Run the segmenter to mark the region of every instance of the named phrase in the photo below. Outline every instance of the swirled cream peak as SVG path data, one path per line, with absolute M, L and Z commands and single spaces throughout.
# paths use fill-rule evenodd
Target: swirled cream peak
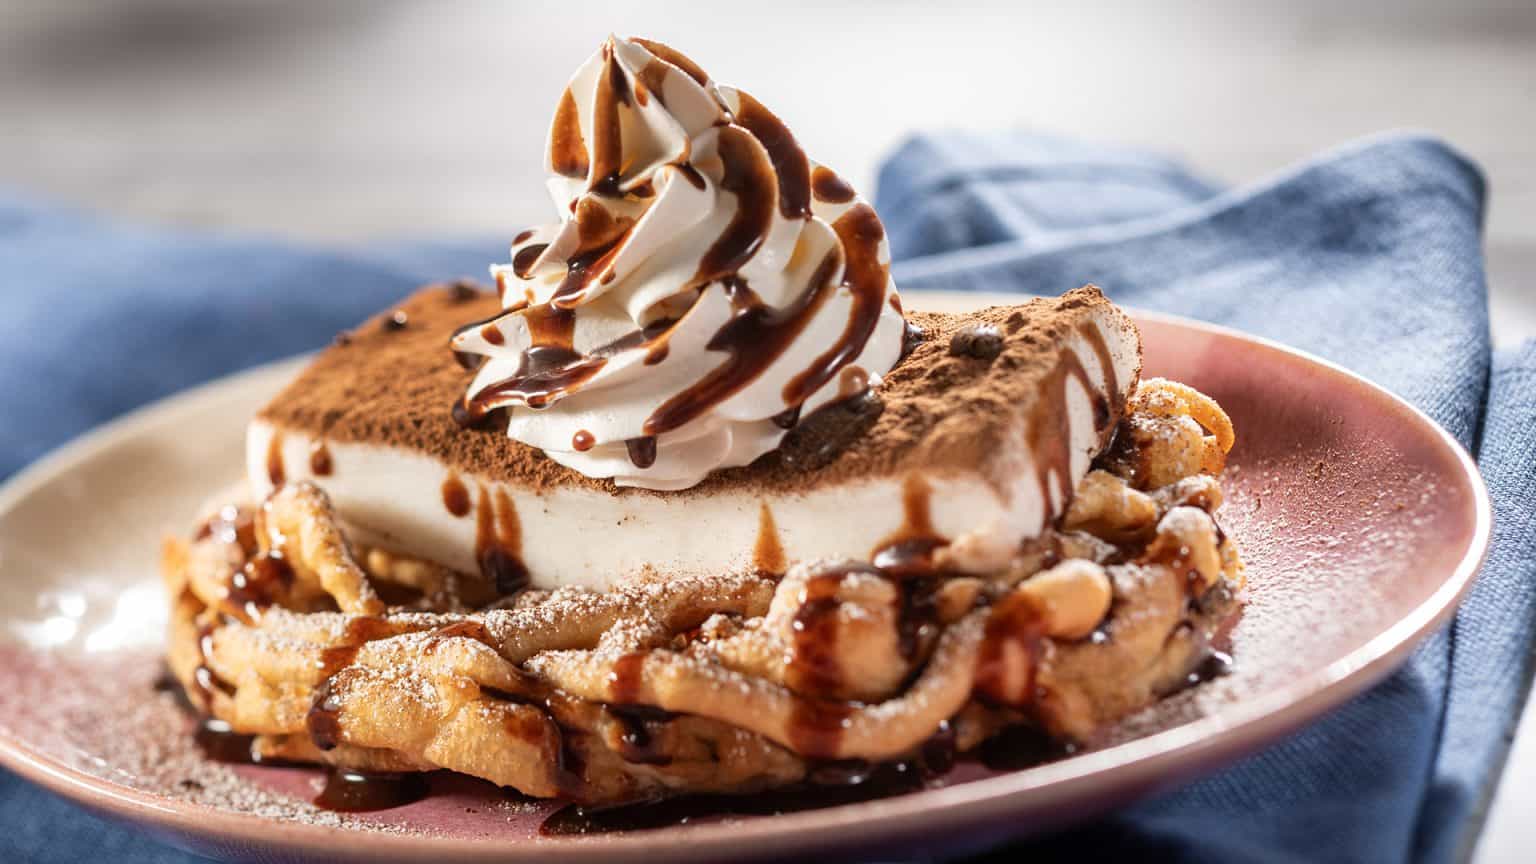
M 510 435 L 585 475 L 657 490 L 687 489 L 716 469 L 745 464 L 776 447 L 800 416 L 869 388 L 899 360 L 905 330 L 882 226 L 873 209 L 833 172 L 809 160 L 785 125 L 747 93 L 715 85 L 695 63 L 659 42 L 610 39 L 577 72 L 559 101 L 545 156 L 560 222 L 522 232 L 513 242 L 511 264 L 493 267 L 505 312 L 459 330 L 452 347 L 477 373 L 454 413 L 464 424 L 480 422 L 504 408 Z

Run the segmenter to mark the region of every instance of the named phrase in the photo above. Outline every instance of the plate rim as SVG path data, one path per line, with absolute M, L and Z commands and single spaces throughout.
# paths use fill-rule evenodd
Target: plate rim
M 574 861 L 666 848 L 675 860 L 700 860 L 728 852 L 736 856 L 802 853 L 858 844 L 893 844 L 915 836 L 950 832 L 1006 814 L 1017 797 L 1049 784 L 1068 803 L 1113 790 L 1144 791 L 1208 772 L 1229 757 L 1263 747 L 1381 681 L 1420 642 L 1452 616 L 1487 558 L 1493 514 L 1486 486 L 1471 454 L 1436 421 L 1394 392 L 1324 357 L 1231 327 L 1133 307 L 1122 307 L 1132 319 L 1244 341 L 1306 361 L 1382 397 L 1431 432 L 1431 438 L 1448 450 L 1471 491 L 1473 530 L 1460 560 L 1428 598 L 1351 652 L 1278 688 L 1231 704 L 1217 713 L 1073 759 L 939 789 L 718 827 L 661 828 L 628 835 L 546 838 L 517 842 L 415 834 L 380 834 L 376 843 L 366 830 L 272 820 L 171 799 L 111 782 L 60 763 L 0 730 L 0 766 L 79 805 L 158 832 L 228 847 L 231 842 L 294 853 L 339 852 L 337 838 L 360 845 L 351 852 L 377 860 L 399 860 L 422 855 L 455 855 L 467 860 L 511 860 L 557 852 Z M 26 466 L 0 486 L 0 513 L 8 512 L 45 483 L 123 437 L 185 411 L 215 391 L 296 370 L 313 352 L 257 365 L 157 399 L 87 431 Z M 963 298 L 972 306 L 1015 304 L 1032 295 L 1021 293 L 910 291 L 907 300 L 917 310 L 926 298 Z M 863 838 L 844 832 L 849 825 L 879 820 L 879 837 Z M 743 844 L 773 839 L 755 849 Z

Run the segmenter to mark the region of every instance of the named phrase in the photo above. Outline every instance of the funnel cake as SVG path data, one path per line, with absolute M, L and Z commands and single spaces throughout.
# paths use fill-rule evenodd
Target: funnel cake
M 1221 472 L 1235 432 L 1215 401 L 1177 382 L 1141 379 L 1139 335 L 1096 287 L 968 314 L 904 313 L 889 276 L 884 235 L 874 211 L 831 171 L 807 159 L 782 123 L 746 93 L 716 86 L 693 62 L 659 43 L 612 39 L 575 76 L 557 111 L 547 159 L 562 223 L 520 234 L 493 290 L 465 283 L 430 286 L 337 339 L 250 423 L 246 491 L 215 503 L 189 538 L 166 540 L 162 568 L 172 607 L 168 663 L 191 703 L 254 758 L 313 763 L 366 776 L 452 770 L 535 796 L 604 805 L 694 793 L 744 793 L 803 783 L 856 783 L 883 765 L 926 778 L 1005 731 L 1025 728 L 1067 747 L 1091 746 L 1109 725 L 1196 678 L 1240 603 L 1245 575 L 1235 544 L 1217 525 Z
M 498 564 L 467 572 L 360 542 L 322 488 L 328 475 L 307 470 L 253 506 L 229 505 L 207 517 L 190 541 L 167 541 L 163 573 L 174 601 L 170 664 L 194 705 L 248 735 L 259 758 L 307 761 L 368 771 L 456 770 L 528 793 L 597 804 L 692 792 L 742 792 L 797 782 L 830 762 L 934 760 L 934 741 L 963 754 L 1008 725 L 1027 724 L 1066 742 L 1089 744 L 1101 728 L 1184 684 L 1235 607 L 1245 577 L 1234 543 L 1218 528 L 1219 471 L 1234 434 L 1219 406 L 1183 385 L 1153 379 L 1138 383 L 1102 448 L 1056 518 L 991 572 L 973 573 L 950 567 L 950 546 L 933 528 L 924 472 L 901 473 L 899 495 L 906 525 L 855 559 L 789 561 L 766 533 L 751 565 L 716 574 L 637 573 L 604 590 L 575 586 L 500 590 Z M 927 429 L 903 448 L 927 454 L 947 453 L 945 417 L 903 418 L 909 407 L 1013 365 L 1008 358 L 1056 337 L 1043 325 L 1064 304 L 1103 301 L 1092 291 L 967 315 L 911 315 L 926 336 L 870 396 L 886 406 L 860 436 L 829 456 L 835 441 L 797 442 L 736 474 L 771 510 L 818 469 L 833 477 L 841 460 L 876 465 L 869 438 L 889 426 Z M 453 316 L 430 314 L 489 302 L 440 285 L 401 305 L 420 332 L 412 338 L 373 321 L 316 361 L 299 385 L 359 356 L 385 366 L 382 352 L 353 352 L 371 339 L 445 339 Z M 491 478 L 493 453 L 512 453 L 529 486 L 589 485 L 506 438 L 477 432 L 488 440 L 447 469 L 462 477 Z M 463 378 L 443 351 L 436 368 L 398 367 L 393 373 L 418 383 L 421 407 L 450 403 Z M 491 546 L 506 540 L 495 520 L 498 496 L 476 495 L 465 520 L 482 524 Z M 989 360 L 952 347 L 995 333 L 1002 343 Z M 817 455 L 821 468 L 788 468 L 798 448 Z M 336 425 L 325 431 L 337 441 L 355 441 L 366 429 Z M 381 439 L 418 427 L 409 411 Z

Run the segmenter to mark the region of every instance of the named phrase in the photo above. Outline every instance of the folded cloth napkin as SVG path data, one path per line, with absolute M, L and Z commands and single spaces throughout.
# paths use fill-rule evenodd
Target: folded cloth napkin
M 1422 138 L 1380 139 L 1337 152 L 1259 188 L 1227 193 L 1161 158 L 1040 136 L 914 137 L 884 167 L 880 198 L 902 287 L 1055 293 L 1092 280 L 1119 300 L 1216 321 L 1280 339 L 1334 359 L 1401 393 L 1440 421 L 1478 454 L 1495 501 L 1497 537 L 1487 567 L 1452 627 L 1429 642 L 1393 678 L 1301 733 L 1207 780 L 1080 828 L 1007 849 L 1008 856 L 1128 853 L 1142 859 L 1302 861 L 1447 861 L 1470 836 L 1471 816 L 1492 783 L 1528 676 L 1524 661 L 1532 638 L 1536 544 L 1530 464 L 1536 459 L 1536 345 L 1490 360 L 1479 244 L 1483 188 L 1476 170 L 1444 145 Z M 14 408 L 0 414 L 0 475 L 7 475 L 64 440 L 138 404 L 219 374 L 310 348 L 423 281 L 477 273 L 504 255 L 503 242 L 414 242 L 328 253 L 265 240 L 122 227 L 25 200 L 0 197 L 0 291 L 11 313 L 0 321 L 0 390 Z M 192 860 L 0 773 L 0 860 L 61 861 L 107 856 L 121 863 Z
M 1253 188 L 1221 192 L 1163 159 L 1024 134 L 958 135 L 912 137 L 883 167 L 878 204 L 889 232 L 901 289 L 1002 290 L 1053 294 L 1085 282 L 1098 283 L 1118 302 L 1201 318 L 1276 339 L 1336 361 L 1395 391 L 1431 415 L 1476 454 L 1494 502 L 1496 536 L 1484 570 L 1450 627 L 1430 640 L 1390 679 L 1304 731 L 1209 779 L 1078 829 L 1007 849 L 1009 857 L 1126 853 L 1146 861 L 1449 861 L 1471 845 L 1526 693 L 1536 605 L 1536 429 L 1536 342 L 1491 358 L 1480 242 L 1485 187 L 1477 168 L 1446 145 L 1426 137 L 1382 136 L 1349 146 Z

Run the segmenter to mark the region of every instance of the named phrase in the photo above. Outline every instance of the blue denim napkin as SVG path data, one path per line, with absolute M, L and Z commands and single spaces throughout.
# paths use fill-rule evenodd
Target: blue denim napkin
M 1056 293 L 1090 280 L 1124 303 L 1201 318 L 1277 339 L 1339 362 L 1402 395 L 1440 422 L 1478 457 L 1495 508 L 1495 537 L 1485 568 L 1451 626 L 1431 639 L 1389 680 L 1288 740 L 1209 779 L 1075 830 L 1005 850 L 1009 857 L 1125 854 L 1147 861 L 1449 861 L 1476 839 L 1477 815 L 1495 783 L 1525 692 L 1536 610 L 1536 429 L 1536 342 L 1491 358 L 1480 240 L 1485 189 L 1478 169 L 1444 143 L 1427 137 L 1391 136 L 1359 142 L 1255 187 L 1223 191 L 1158 157 L 1020 134 L 915 136 L 883 166 L 877 205 L 889 230 L 900 288 Z
M 1536 345 L 1490 360 L 1479 243 L 1484 188 L 1476 170 L 1441 143 L 1419 138 L 1379 139 L 1330 155 L 1261 187 L 1228 193 L 1162 158 L 1041 136 L 918 137 L 896 152 L 882 174 L 880 200 L 903 288 L 1058 292 L 1090 280 L 1107 287 L 1115 299 L 1229 324 L 1303 347 L 1354 368 L 1413 400 L 1477 452 L 1496 503 L 1496 541 L 1488 566 L 1451 628 L 1426 644 L 1400 673 L 1315 726 L 1219 775 L 1087 826 L 1005 850 L 1050 858 L 1128 852 L 1139 858 L 1224 861 L 1447 860 L 1468 837 L 1469 817 L 1490 787 L 1518 707 L 1533 626 L 1536 492 L 1528 468 L 1536 458 Z M 36 202 L 0 195 L 0 290 L 9 314 L 0 318 L 0 389 L 12 410 L 0 413 L 0 477 L 119 412 L 216 375 L 314 347 L 424 281 L 478 274 L 505 254 L 505 240 L 400 243 L 341 251 L 308 249 L 270 240 L 125 227 Z M 120 863 L 193 860 L 0 773 L 0 860 L 62 862 L 107 857 Z

